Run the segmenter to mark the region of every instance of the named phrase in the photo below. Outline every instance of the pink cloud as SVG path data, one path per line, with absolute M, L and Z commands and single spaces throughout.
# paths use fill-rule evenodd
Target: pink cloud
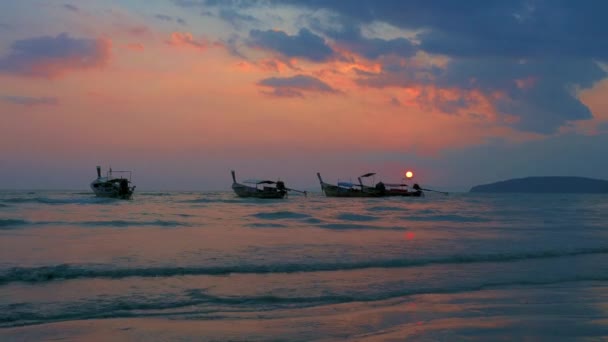
M 129 43 L 131 44 L 127 44 L 126 47 L 127 49 L 135 51 L 143 51 L 144 49 L 144 45 L 141 43 Z
M 196 49 L 203 50 L 207 49 L 210 45 L 208 41 L 204 39 L 199 40 L 195 39 L 191 33 L 187 32 L 172 32 L 170 39 L 165 42 L 169 45 L 178 47 L 182 46 L 187 47 L 192 47 Z
M 133 35 L 138 36 L 142 36 L 146 35 L 150 33 L 150 29 L 148 27 L 141 25 L 137 26 L 134 26 L 127 29 L 127 32 Z

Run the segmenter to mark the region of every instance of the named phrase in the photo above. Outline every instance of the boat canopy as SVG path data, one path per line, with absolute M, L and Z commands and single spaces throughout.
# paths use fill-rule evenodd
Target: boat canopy
M 354 186 L 357 186 L 357 184 L 354 184 L 350 182 L 338 182 L 337 185 L 341 187 L 345 187 L 350 188 Z

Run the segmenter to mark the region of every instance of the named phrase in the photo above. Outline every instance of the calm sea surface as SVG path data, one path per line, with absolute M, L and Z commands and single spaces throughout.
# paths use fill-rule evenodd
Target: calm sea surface
M 160 341 L 353 340 L 359 341 L 562 340 L 608 340 L 608 195 L 533 195 L 429 194 L 424 198 L 338 199 L 311 193 L 308 197 L 293 195 L 284 200 L 246 200 L 227 192 L 202 192 L 136 193 L 132 201 L 100 199 L 87 192 L 0 192 L 0 341 L 74 340 L 83 341 Z

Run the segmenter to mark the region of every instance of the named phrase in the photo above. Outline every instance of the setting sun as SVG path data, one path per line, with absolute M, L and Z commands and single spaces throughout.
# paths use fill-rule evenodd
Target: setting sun
M 406 178 L 410 179 L 414 177 L 412 176 L 414 176 L 412 171 L 407 171 L 405 175 L 406 177 Z

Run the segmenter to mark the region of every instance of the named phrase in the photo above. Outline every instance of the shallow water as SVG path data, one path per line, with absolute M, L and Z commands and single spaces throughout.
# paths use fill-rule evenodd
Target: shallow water
M 96 198 L 86 192 L 1 192 L 0 197 L 0 340 L 72 339 L 77 340 L 303 340 L 331 339 L 370 340 L 485 340 L 523 338 L 537 340 L 608 339 L 608 195 L 534 195 L 430 194 L 424 198 L 327 198 L 315 193 L 305 197 L 294 195 L 284 200 L 239 199 L 229 192 L 199 193 L 137 193 L 131 202 Z

